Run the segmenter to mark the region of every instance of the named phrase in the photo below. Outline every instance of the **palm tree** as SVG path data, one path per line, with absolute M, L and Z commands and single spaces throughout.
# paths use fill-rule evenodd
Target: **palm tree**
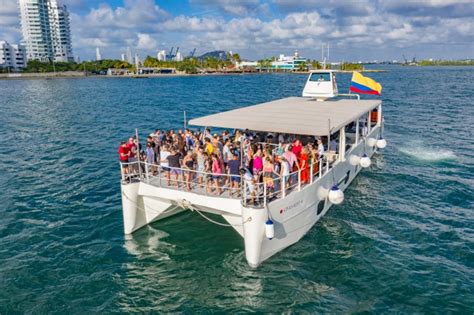
M 307 71 L 307 67 L 306 62 L 301 62 L 299 65 L 297 70 L 301 72 Z
M 234 53 L 232 57 L 233 59 L 236 63 L 240 63 L 241 61 L 240 55 L 238 53 Z

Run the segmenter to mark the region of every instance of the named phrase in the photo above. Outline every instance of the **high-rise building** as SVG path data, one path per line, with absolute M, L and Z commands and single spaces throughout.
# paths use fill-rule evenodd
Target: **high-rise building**
M 28 59 L 46 61 L 74 61 L 72 50 L 70 28 L 69 14 L 65 5 L 61 5 L 57 0 L 19 0 L 21 21 L 23 39 L 21 43 L 25 46 Z
M 175 57 L 175 61 L 179 61 L 177 62 L 183 61 L 184 58 L 183 57 L 181 53 L 182 52 L 177 52 Z
M 102 60 L 101 54 L 100 52 L 100 48 L 97 47 L 96 50 L 96 61 L 98 61 Z
M 131 64 L 133 63 L 132 52 L 130 48 L 131 47 L 127 47 L 126 55 L 127 61 L 130 65 Z
M 5 41 L 0 41 L 0 68 L 10 68 L 16 70 L 22 69 L 22 68 L 26 67 L 26 53 L 24 47 L 20 45 L 10 44 Z
M 160 61 L 165 61 L 166 59 L 166 51 L 164 50 L 162 50 L 158 52 L 157 55 L 157 59 Z

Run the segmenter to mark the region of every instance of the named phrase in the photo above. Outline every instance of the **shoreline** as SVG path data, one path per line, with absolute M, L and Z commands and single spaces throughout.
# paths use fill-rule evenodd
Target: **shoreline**
M 155 74 L 133 75 L 105 75 L 89 74 L 82 72 L 68 72 L 46 73 L 0 73 L 0 80 L 34 80 L 43 79 L 47 80 L 54 79 L 74 79 L 97 78 L 111 79 L 122 78 L 134 79 L 151 78 L 176 77 L 208 76 L 218 76 L 241 75 L 275 74 L 309 74 L 309 71 L 304 71 L 282 72 L 277 71 L 263 72 L 246 72 L 235 71 L 231 72 L 216 72 L 197 74 L 176 73 L 174 74 Z M 360 72 L 388 72 L 388 70 L 380 69 L 369 69 L 363 70 Z M 354 71 L 344 70 L 335 70 L 340 73 L 351 73 Z

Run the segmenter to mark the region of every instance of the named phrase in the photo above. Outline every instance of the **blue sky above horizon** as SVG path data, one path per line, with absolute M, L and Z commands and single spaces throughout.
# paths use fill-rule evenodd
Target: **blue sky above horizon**
M 247 59 L 258 59 L 283 54 L 291 54 L 297 49 L 303 57 L 320 60 L 322 43 L 330 43 L 330 61 L 352 60 L 401 60 L 405 57 L 455 59 L 474 58 L 474 0 L 300 0 L 120 0 L 87 1 L 83 0 L 63 0 L 70 10 L 74 54 L 83 60 L 95 58 L 95 47 L 100 47 L 103 58 L 117 59 L 129 47 L 141 56 L 155 55 L 158 50 L 179 47 L 185 55 L 196 47 L 198 55 L 213 50 L 232 50 Z M 18 0 L 0 0 L 0 39 L 16 43 L 21 39 Z

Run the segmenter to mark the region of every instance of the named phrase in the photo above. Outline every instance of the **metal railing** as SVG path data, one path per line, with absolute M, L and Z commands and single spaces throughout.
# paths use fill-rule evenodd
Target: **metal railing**
M 266 207 L 267 203 L 284 198 L 293 192 L 300 191 L 307 185 L 309 185 L 316 181 L 329 171 L 332 164 L 323 157 L 315 162 L 310 164 L 308 168 L 296 170 L 287 175 L 283 176 L 274 174 L 270 177 L 264 177 L 259 175 L 257 181 L 254 176 L 251 181 L 245 180 L 239 175 L 232 175 L 227 173 L 217 174 L 209 172 L 205 172 L 184 168 L 165 167 L 160 165 L 146 163 L 137 161 L 125 163 L 120 163 L 121 174 L 123 184 L 132 183 L 141 181 L 154 186 L 191 192 L 209 196 L 217 196 L 235 199 L 241 198 L 244 206 L 261 207 Z M 306 177 L 302 174 L 308 172 Z
M 266 207 L 267 203 L 271 202 L 275 200 L 284 198 L 293 192 L 300 191 L 307 185 L 311 184 L 323 176 L 329 169 L 323 166 L 330 165 L 322 158 L 313 163 L 306 169 L 300 169 L 283 176 L 263 177 L 263 181 L 259 182 L 243 180 L 242 201 L 244 206 L 262 207 Z M 303 180 L 302 175 L 306 170 L 308 173 L 307 179 Z
M 225 197 L 226 192 L 230 198 L 240 198 L 241 176 L 224 173 L 220 174 L 193 170 L 185 167 L 181 168 L 169 167 L 137 161 L 138 162 L 121 163 L 121 171 L 123 183 L 130 183 L 140 181 L 146 182 L 148 184 L 164 188 L 175 189 L 193 192 L 206 195 L 215 195 Z

